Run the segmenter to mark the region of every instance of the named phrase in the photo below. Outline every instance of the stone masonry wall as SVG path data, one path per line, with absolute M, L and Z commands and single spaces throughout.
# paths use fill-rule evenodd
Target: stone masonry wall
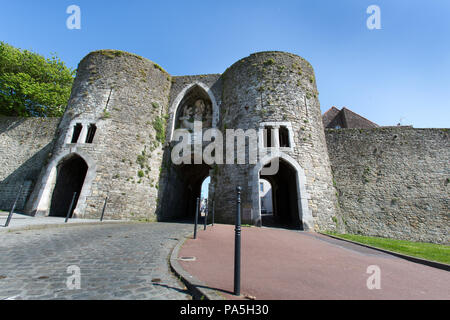
M 436 243 L 449 243 L 450 225 L 450 142 L 448 129 L 381 128 L 364 130 L 354 129 L 326 130 L 326 135 L 330 159 L 334 176 L 335 184 L 338 190 L 343 223 L 348 233 Z
M 176 216 L 176 212 L 167 212 L 161 203 L 173 203 L 172 209 L 180 207 L 177 190 L 184 187 L 182 174 L 196 175 L 192 170 L 171 175 L 170 151 L 173 146 L 168 137 L 180 94 L 194 83 L 209 91 L 217 107 L 215 118 L 218 128 L 225 134 L 227 129 L 260 130 L 262 123 L 289 125 L 292 145 L 275 154 L 295 168 L 302 185 L 298 195 L 306 229 L 346 231 L 350 233 L 448 244 L 450 227 L 450 143 L 448 129 L 389 128 L 324 130 L 314 73 L 311 65 L 301 57 L 283 52 L 260 52 L 238 61 L 223 74 L 172 77 L 156 64 L 136 55 L 116 50 L 101 50 L 89 54 L 80 63 L 66 112 L 62 118 L 32 119 L 0 118 L 0 209 L 9 210 L 21 185 L 25 186 L 16 209 L 32 214 L 48 214 L 58 166 L 74 154 L 83 157 L 89 168 L 75 213 L 76 217 L 99 218 L 105 197 L 109 197 L 106 219 L 154 220 Z M 210 197 L 214 202 L 216 218 L 219 222 L 234 223 L 236 186 L 242 186 L 243 223 L 258 224 L 259 174 L 264 158 L 258 157 L 258 165 L 214 165 L 210 167 Z M 87 127 L 94 123 L 98 129 L 92 143 L 85 142 Z M 71 136 L 77 123 L 84 125 L 79 141 L 72 143 Z
M 42 167 L 46 164 L 52 151 L 55 134 L 60 118 L 24 118 L 0 117 L 0 210 L 10 210 L 16 198 L 22 184 L 24 184 L 16 209 L 22 211 L 29 196 L 36 182 Z
M 174 123 L 178 107 L 177 102 L 177 98 L 182 94 L 184 90 L 196 84 L 201 84 L 210 90 L 217 104 L 220 105 L 221 87 L 220 74 L 208 74 L 204 75 L 172 76 L 169 100 L 169 105 L 168 118 L 166 130 L 166 143 L 164 149 L 164 153 L 162 169 L 159 185 L 159 194 L 158 219 L 165 220 L 178 217 L 179 213 L 184 209 L 180 207 L 184 204 L 176 197 L 180 195 L 176 192 L 182 187 L 181 181 L 184 177 L 178 176 L 171 159 L 171 152 L 173 147 L 177 142 L 170 142 L 170 131 L 176 129 L 170 124 Z M 210 192 L 210 197 L 214 194 Z
M 200 75 L 180 76 L 172 76 L 172 83 L 170 93 L 170 103 L 172 104 L 180 93 L 188 86 L 197 83 L 202 83 L 212 90 L 217 101 L 220 97 L 220 84 L 218 81 L 221 75 L 219 74 L 208 74 L 204 75 Z
M 282 152 L 299 164 L 304 171 L 305 179 L 303 192 L 297 197 L 302 197 L 307 205 L 308 216 L 312 217 L 308 223 L 308 229 L 321 230 L 335 230 L 336 200 L 336 193 L 333 187 L 315 78 L 312 66 L 305 60 L 293 54 L 282 52 L 260 52 L 239 61 L 229 68 L 222 76 L 223 83 L 221 113 L 219 128 L 224 132 L 228 129 L 253 129 L 259 131 L 261 122 L 280 122 L 289 123 L 292 127 L 292 148 Z M 214 169 L 217 173 L 216 192 L 216 215 L 220 221 L 229 223 L 234 221 L 236 186 L 242 186 L 243 221 L 254 223 L 259 215 L 257 206 L 259 199 L 259 177 L 254 177 L 254 165 L 219 165 Z M 297 199 L 296 189 L 292 191 Z
M 162 159 L 171 77 L 158 65 L 137 55 L 115 50 L 103 50 L 91 53 L 80 62 L 67 109 L 60 126 L 60 131 L 52 160 L 52 165 L 62 157 L 75 153 L 92 162 L 83 188 L 86 192 L 80 196 L 75 213 L 76 217 L 99 218 L 104 201 L 108 195 L 109 199 L 105 217 L 111 219 L 156 220 L 156 210 L 158 198 L 159 179 L 162 165 Z M 96 123 L 97 131 L 92 145 L 82 140 L 71 144 L 70 136 L 76 123 L 82 123 L 85 127 L 91 123 Z M 48 187 L 48 171 L 52 168 L 45 168 L 41 183 L 33 195 L 35 203 L 31 210 L 44 211 L 49 208 L 37 206 L 43 190 Z M 87 183 L 88 178 L 92 178 L 91 184 Z

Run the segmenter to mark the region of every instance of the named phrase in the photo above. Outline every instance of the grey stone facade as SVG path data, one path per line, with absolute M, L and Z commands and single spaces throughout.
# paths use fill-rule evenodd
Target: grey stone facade
M 0 123 L 1 165 L 0 203 L 5 210 L 10 205 L 16 189 L 25 181 L 29 181 L 19 208 L 32 215 L 54 215 L 58 206 L 54 199 L 61 197 L 67 204 L 74 190 L 76 207 L 73 213 L 75 217 L 99 218 L 105 199 L 109 199 L 106 213 L 109 219 L 123 219 L 161 221 L 177 218 L 191 219 L 203 180 L 211 176 L 209 207 L 214 209 L 217 222 L 234 223 L 236 187 L 241 185 L 243 223 L 265 225 L 260 213 L 259 180 L 261 176 L 271 182 L 274 192 L 274 212 L 278 218 L 296 229 L 321 231 L 328 230 L 448 243 L 448 217 L 449 151 L 448 132 L 443 130 L 385 129 L 324 131 L 314 72 L 307 61 L 293 54 L 280 52 L 260 52 L 238 61 L 222 74 L 191 76 L 171 76 L 155 63 L 130 53 L 110 50 L 89 53 L 80 63 L 68 107 L 62 119 L 2 119 Z M 269 153 L 257 155 L 256 162 L 251 164 L 209 164 L 205 163 L 176 165 L 171 161 L 171 154 L 177 144 L 174 134 L 176 129 L 190 124 L 186 115 L 201 99 L 209 126 L 227 134 L 228 129 L 256 130 L 258 146 Z M 279 174 L 266 176 L 264 167 L 277 158 L 280 164 Z M 82 189 L 69 189 L 77 183 L 82 183 Z M 246 157 L 248 162 L 250 141 L 247 140 Z M 262 129 L 271 133 L 264 138 Z M 224 148 L 224 161 L 228 151 Z M 76 168 L 75 163 L 85 164 Z
M 75 153 L 87 162 L 89 169 L 74 213 L 76 217 L 90 218 L 99 217 L 105 198 L 109 196 L 108 217 L 114 219 L 128 218 L 133 219 L 155 220 L 159 179 L 162 157 L 162 146 L 165 140 L 159 141 L 156 137 L 155 120 L 165 124 L 171 78 L 161 67 L 141 57 L 119 51 L 106 50 L 91 53 L 80 62 L 68 107 L 59 127 L 60 134 L 55 145 L 51 161 L 42 171 L 40 180 L 28 203 L 27 211 L 33 214 L 48 214 L 58 164 Z M 95 124 L 97 128 L 93 143 L 85 143 L 86 130 L 89 124 Z M 83 128 L 77 143 L 71 143 L 75 125 L 79 123 L 83 124 Z
M 22 185 L 23 187 L 16 209 L 23 210 L 26 202 L 39 177 L 42 167 L 46 165 L 51 156 L 52 149 L 57 127 L 60 121 L 60 118 L 34 119 L 30 119 L 6 117 L 0 117 L 0 210 L 10 210 L 15 200 Z
M 402 128 L 351 129 L 327 130 L 326 134 L 330 158 L 339 198 L 341 217 L 340 221 L 349 233 L 428 242 L 449 243 L 450 225 L 450 142 L 448 129 L 417 129 Z
M 222 76 L 223 80 L 221 115 L 219 127 L 223 132 L 228 129 L 259 130 L 264 122 L 269 127 L 279 130 L 280 126 L 290 127 L 291 145 L 263 158 L 258 159 L 258 165 L 219 165 L 217 169 L 216 190 L 216 209 L 225 222 L 234 222 L 234 210 L 235 189 L 238 185 L 242 187 L 243 220 L 249 223 L 259 223 L 260 206 L 259 201 L 259 176 L 261 168 L 273 158 L 281 158 L 292 170 L 291 174 L 296 176 L 290 188 L 284 192 L 289 194 L 289 199 L 283 201 L 293 201 L 289 210 L 297 211 L 304 229 L 335 229 L 332 217 L 337 215 L 335 192 L 333 187 L 314 73 L 312 67 L 306 60 L 291 54 L 276 52 L 256 53 L 239 61 L 229 68 Z M 272 147 L 277 147 L 276 142 Z

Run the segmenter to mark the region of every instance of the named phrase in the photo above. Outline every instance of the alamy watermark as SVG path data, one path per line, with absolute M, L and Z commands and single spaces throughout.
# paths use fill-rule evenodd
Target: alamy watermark
M 72 290 L 80 290 L 81 288 L 81 268 L 75 265 L 72 265 L 67 268 L 67 273 L 71 275 L 67 278 L 66 283 L 67 289 Z
M 366 273 L 371 275 L 370 276 L 367 280 L 366 284 L 368 289 L 371 290 L 381 290 L 381 271 L 380 267 L 375 265 L 370 265 L 367 269 Z
M 66 21 L 66 25 L 69 30 L 81 30 L 81 8 L 76 5 L 71 5 L 66 8 L 66 13 L 70 15 Z M 366 25 L 369 30 L 381 30 L 381 8 L 377 5 L 371 5 L 367 8 L 366 13 L 370 15 L 366 21 Z
M 371 5 L 367 8 L 366 13 L 370 15 L 367 20 L 366 23 L 368 29 L 371 30 L 380 30 L 381 28 L 381 10 L 379 6 L 377 5 Z
M 261 129 L 257 131 L 253 129 L 249 129 L 245 131 L 242 129 L 227 129 L 224 135 L 220 130 L 213 128 L 203 130 L 201 121 L 195 121 L 193 132 L 186 129 L 175 129 L 173 136 L 173 140 L 178 142 L 173 148 L 171 154 L 172 163 L 176 165 L 187 164 L 204 164 L 211 165 L 220 164 L 256 165 L 260 159 L 274 155 L 273 159 L 261 171 L 261 175 L 274 175 L 278 173 L 279 167 L 279 160 L 275 155 L 279 154 L 280 150 L 278 143 L 274 143 L 274 147 L 266 147 L 264 146 L 269 136 L 276 140 L 272 128 L 272 134 L 268 135 L 268 129 Z M 268 145 L 272 145 L 271 141 Z
M 79 6 L 75 5 L 71 5 L 67 7 L 66 12 L 66 13 L 70 15 L 67 19 L 66 21 L 66 25 L 69 30 L 75 30 L 73 29 L 80 30 L 81 28 L 81 10 Z

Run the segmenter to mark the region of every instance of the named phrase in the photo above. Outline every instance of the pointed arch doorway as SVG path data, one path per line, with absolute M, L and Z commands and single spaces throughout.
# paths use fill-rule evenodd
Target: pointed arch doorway
M 301 220 L 298 204 L 298 189 L 296 176 L 297 174 L 294 168 L 281 158 L 279 161 L 279 169 L 277 174 L 268 176 L 260 174 L 260 182 L 268 181 L 271 187 L 272 215 L 264 214 L 262 206 L 261 208 L 262 226 L 273 227 L 277 227 L 291 229 L 302 229 L 303 224 Z
M 74 193 L 76 193 L 75 201 L 70 213 L 71 218 L 77 205 L 77 204 L 86 176 L 88 170 L 88 166 L 84 159 L 77 155 L 73 154 L 60 161 L 60 162 L 57 166 L 57 175 L 55 187 L 52 194 L 50 208 L 49 216 L 58 217 L 66 217 L 67 214 L 73 199 Z
M 181 163 L 176 164 L 171 161 L 171 155 L 172 149 L 168 149 L 169 153 L 165 155 L 169 161 L 167 173 L 167 181 L 166 186 L 163 192 L 163 200 L 160 207 L 160 221 L 183 220 L 193 221 L 195 216 L 197 199 L 202 197 L 202 186 L 206 178 L 210 176 L 211 166 L 202 161 L 196 161 L 196 159 L 203 159 L 203 153 L 197 153 L 194 147 L 195 139 L 199 137 L 195 133 L 194 122 L 201 122 L 203 131 L 216 127 L 218 116 L 218 108 L 214 97 L 210 88 L 200 82 L 196 82 L 185 87 L 179 94 L 170 108 L 170 118 L 168 126 L 168 134 L 171 146 L 176 146 L 179 142 L 178 137 L 175 133 L 177 129 L 186 130 L 191 133 L 190 142 L 191 150 L 189 154 L 183 155 L 184 159 Z M 206 202 L 201 198 L 203 208 Z
M 306 179 L 305 172 L 295 159 L 282 152 L 278 152 L 264 157 L 254 168 L 252 174 L 252 181 L 253 189 L 252 194 L 253 207 L 255 211 L 254 219 L 256 224 L 260 226 L 280 227 L 284 228 L 308 231 L 314 229 L 314 222 L 311 211 L 308 206 L 308 201 L 310 197 L 306 190 Z M 263 219 L 261 207 L 261 179 L 267 180 L 270 184 L 272 189 L 272 204 L 273 216 L 269 219 Z M 263 174 L 263 168 L 270 165 L 273 160 L 278 160 L 279 164 L 278 171 L 272 175 L 267 175 Z

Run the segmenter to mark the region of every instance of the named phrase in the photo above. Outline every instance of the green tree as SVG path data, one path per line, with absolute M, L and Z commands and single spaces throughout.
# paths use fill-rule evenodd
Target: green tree
M 0 115 L 9 116 L 34 117 L 55 117 L 62 116 L 67 105 L 76 71 L 69 68 L 55 55 L 48 59 L 38 54 L 25 50 L 18 49 L 4 42 L 0 42 Z

